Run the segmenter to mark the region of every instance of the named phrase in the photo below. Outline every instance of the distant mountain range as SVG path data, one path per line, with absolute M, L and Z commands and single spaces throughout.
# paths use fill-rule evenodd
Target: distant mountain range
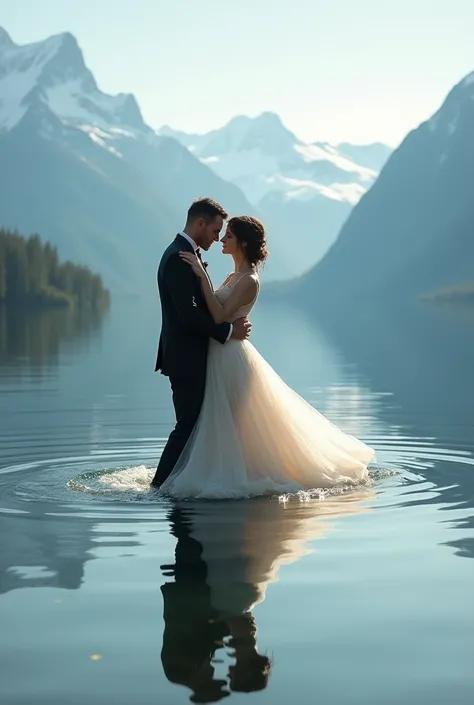
M 221 202 L 231 214 L 250 213 L 262 218 L 268 227 L 271 255 L 264 277 L 282 279 L 301 274 L 320 259 L 337 236 L 337 232 L 358 199 L 370 187 L 390 150 L 383 145 L 305 145 L 283 126 L 278 116 L 268 112 L 255 119 L 238 117 L 223 128 L 202 136 L 186 135 L 164 128 L 157 132 L 145 123 L 134 96 L 126 94 L 111 96 L 100 91 L 75 39 L 69 32 L 35 43 L 18 47 L 4 29 L 0 30 L 0 226 L 17 229 L 26 235 L 36 232 L 59 247 L 60 256 L 85 264 L 100 272 L 111 291 L 136 292 L 154 288 L 154 271 L 164 245 L 183 225 L 184 213 L 194 197 L 208 194 Z M 231 263 L 213 247 L 208 258 L 216 281 L 229 270 Z
M 84 264 L 101 273 L 111 292 L 155 293 L 155 269 L 164 246 L 182 226 L 185 212 L 192 198 L 207 194 L 222 202 L 231 214 L 250 213 L 262 218 L 268 227 L 271 254 L 265 279 L 297 279 L 286 289 L 309 301 L 338 301 L 351 305 L 355 298 L 408 299 L 443 289 L 471 287 L 474 272 L 474 73 L 455 86 L 435 115 L 411 132 L 393 154 L 386 145 L 305 144 L 284 126 L 277 115 L 267 112 L 255 118 L 238 116 L 222 128 L 203 135 L 190 135 L 164 127 L 157 132 L 145 123 L 133 95 L 110 96 L 100 91 L 75 39 L 69 32 L 26 46 L 17 46 L 5 31 L 0 28 L 0 227 L 16 228 L 26 236 L 35 231 L 58 247 L 60 257 Z M 231 266 L 214 247 L 208 257 L 216 282 Z
M 269 262 L 269 272 L 277 278 L 295 276 L 308 269 L 308 255 L 314 264 L 320 260 L 335 240 L 341 227 L 353 207 L 372 185 L 391 152 L 388 146 L 378 143 L 360 146 L 348 144 L 333 145 L 321 142 L 310 144 L 303 142 L 284 126 L 277 114 L 266 112 L 255 118 L 237 116 L 223 127 L 205 134 L 186 134 L 164 125 L 158 134 L 175 138 L 218 175 L 235 184 L 243 191 L 248 199 L 261 213 L 269 229 L 272 257 Z
M 109 96 L 99 90 L 92 74 L 85 65 L 82 54 L 74 37 L 69 32 L 27 46 L 17 46 L 4 30 L 0 29 L 0 215 L 0 225 L 17 229 L 25 235 L 36 232 L 58 246 L 60 257 L 86 264 L 101 273 L 112 290 L 127 293 L 149 291 L 155 289 L 155 269 L 163 248 L 182 226 L 185 212 L 192 199 L 201 195 L 211 195 L 232 211 L 259 214 L 236 186 L 223 180 L 175 140 L 158 135 L 144 122 L 134 97 L 130 95 Z
M 366 303 L 377 301 L 411 301 L 440 290 L 471 291 L 474 274 L 474 72 L 453 88 L 438 111 L 409 134 L 389 159 L 372 188 L 355 206 L 334 245 L 319 264 L 288 287 L 297 297 L 310 301 L 322 301 L 324 305 L 337 302 L 350 309 L 358 298 Z

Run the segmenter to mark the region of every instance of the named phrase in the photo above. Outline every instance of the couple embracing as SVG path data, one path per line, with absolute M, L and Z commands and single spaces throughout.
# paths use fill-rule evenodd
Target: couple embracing
M 375 452 L 359 440 L 341 431 L 285 383 L 248 340 L 251 330 L 249 315 L 257 300 L 260 286 L 259 269 L 267 255 L 266 233 L 262 223 L 250 215 L 229 218 L 221 240 L 223 253 L 232 256 L 235 269 L 217 289 L 213 288 L 200 252 L 219 240 L 228 215 L 221 205 L 209 198 L 197 199 L 189 208 L 185 227 L 164 252 L 158 270 L 158 283 L 162 314 L 162 327 L 155 369 L 169 378 L 177 423 L 162 453 L 152 485 L 165 495 L 177 498 L 238 498 L 270 494 L 294 493 L 301 490 L 360 484 L 368 479 L 367 467 Z

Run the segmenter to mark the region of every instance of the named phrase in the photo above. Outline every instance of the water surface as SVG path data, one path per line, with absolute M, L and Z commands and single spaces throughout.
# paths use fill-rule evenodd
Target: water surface
M 105 318 L 79 319 L 60 311 L 24 318 L 0 315 L 0 649 L 2 701 L 9 705 L 122 704 L 213 702 L 228 698 L 283 705 L 288 702 L 361 703 L 471 703 L 473 692 L 474 443 L 473 318 L 461 312 L 424 309 L 400 317 L 368 316 L 360 320 L 320 322 L 288 307 L 259 304 L 255 312 L 253 342 L 289 384 L 336 423 L 377 449 L 372 485 L 357 492 L 233 502 L 189 502 L 175 505 L 159 499 L 146 486 L 173 422 L 168 382 L 153 372 L 159 322 L 156 304 L 117 304 Z

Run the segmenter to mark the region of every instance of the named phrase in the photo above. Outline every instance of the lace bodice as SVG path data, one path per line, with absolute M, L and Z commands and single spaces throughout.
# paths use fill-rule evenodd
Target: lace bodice
M 243 275 L 237 274 L 231 274 L 219 288 L 215 291 L 215 295 L 221 304 L 230 296 L 235 286 Z M 249 316 L 250 313 L 258 298 L 260 286 L 258 279 L 257 282 L 257 291 L 254 299 L 250 303 L 243 306 L 238 309 L 233 316 L 232 321 L 234 321 L 240 318 Z

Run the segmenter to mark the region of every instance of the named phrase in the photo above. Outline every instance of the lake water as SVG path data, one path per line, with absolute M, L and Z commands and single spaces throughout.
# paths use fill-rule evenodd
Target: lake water
M 26 320 L 0 314 L 0 701 L 6 705 L 83 705 L 216 702 L 222 699 L 273 705 L 325 703 L 469 705 L 474 694 L 474 560 L 474 317 L 468 312 L 426 309 L 401 316 L 369 315 L 322 323 L 287 307 L 260 303 L 255 311 L 252 341 L 289 384 L 342 428 L 374 446 L 378 456 L 370 488 L 341 495 L 263 499 L 238 502 L 189 502 L 174 506 L 147 491 L 147 482 L 174 421 L 167 381 L 153 372 L 159 323 L 157 303 L 143 304 L 115 304 L 104 320 L 78 320 L 63 312 L 50 312 Z

